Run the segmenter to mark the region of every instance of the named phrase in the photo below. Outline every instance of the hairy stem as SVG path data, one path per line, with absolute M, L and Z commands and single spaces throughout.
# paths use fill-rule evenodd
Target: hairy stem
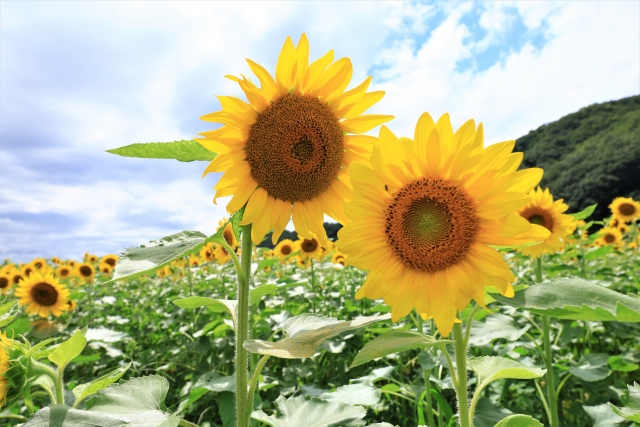
M 242 234 L 242 244 L 241 269 L 238 273 L 238 290 L 236 352 L 236 405 L 237 427 L 248 427 L 247 407 L 248 363 L 248 356 L 244 344 L 249 335 L 249 285 L 251 273 L 252 242 L 251 237 L 252 226 L 250 224 L 244 227 Z
M 467 359 L 466 348 L 461 323 L 455 323 L 453 329 L 453 336 L 454 340 L 456 364 L 457 378 L 456 394 L 458 399 L 458 403 L 460 427 L 471 427 L 469 415 L 469 409 L 467 385 Z

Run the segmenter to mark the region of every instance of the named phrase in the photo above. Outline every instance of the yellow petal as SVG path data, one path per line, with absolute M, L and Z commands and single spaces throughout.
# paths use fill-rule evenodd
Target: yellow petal
M 364 115 L 349 119 L 346 120 L 341 123 L 342 130 L 345 132 L 358 133 L 363 133 L 368 131 L 381 124 L 392 120 L 395 116 L 387 115 L 382 115 L 374 114 L 372 115 Z
M 258 217 L 262 214 L 268 197 L 267 191 L 263 188 L 259 186 L 253 193 L 249 199 L 240 224 L 245 225 L 255 222 Z

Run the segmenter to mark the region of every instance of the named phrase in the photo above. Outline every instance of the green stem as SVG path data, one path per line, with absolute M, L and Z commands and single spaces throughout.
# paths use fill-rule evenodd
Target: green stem
M 314 294 L 312 305 L 313 312 L 316 313 L 316 299 L 317 295 L 315 295 L 315 274 L 313 258 L 310 259 L 311 275 L 311 289 Z
M 29 376 L 42 375 L 48 376 L 54 384 L 55 388 L 55 401 L 51 400 L 57 404 L 64 404 L 64 399 L 63 382 L 62 378 L 63 374 L 63 370 L 55 369 L 50 366 L 31 358 L 28 372 Z
M 538 393 L 546 413 L 549 419 L 551 419 L 551 413 L 548 405 L 543 392 L 539 385 L 537 380 L 534 380 L 534 384 Z
M 477 303 L 472 310 L 468 319 L 466 329 L 465 328 L 464 342 L 465 350 L 468 346 L 468 344 L 470 336 L 471 328 L 474 318 L 477 313 L 481 308 Z
M 250 224 L 244 227 L 242 234 L 242 251 L 241 268 L 238 272 L 238 290 L 236 350 L 236 405 L 237 427 L 248 427 L 247 420 L 247 396 L 248 374 L 248 356 L 244 344 L 249 335 L 249 286 L 251 271 L 252 246 L 251 233 L 252 226 Z
M 433 406 L 431 392 L 430 382 L 429 380 L 431 371 L 424 369 L 425 389 L 425 398 L 427 406 L 427 418 L 429 426 L 436 426 L 433 414 Z
M 252 377 L 251 384 L 249 390 L 247 405 L 247 425 L 251 424 L 250 423 L 250 418 L 253 408 L 254 397 L 257 386 L 261 372 L 263 368 L 270 356 L 271 355 L 264 355 L 261 359 L 257 365 Z
M 182 419 L 180 419 L 178 426 L 187 427 L 198 427 L 198 425 L 190 422 L 186 420 Z
M 467 379 L 467 360 L 466 349 L 461 323 L 455 323 L 453 327 L 453 334 L 455 351 L 457 378 L 456 394 L 458 399 L 458 403 L 460 427 L 471 427 L 469 415 L 468 402 Z

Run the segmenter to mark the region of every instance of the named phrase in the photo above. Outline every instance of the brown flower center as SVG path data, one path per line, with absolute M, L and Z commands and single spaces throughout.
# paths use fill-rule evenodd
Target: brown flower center
M 36 268 L 37 269 L 41 269 L 43 265 L 42 262 L 38 261 L 34 263 L 34 265 Z
M 58 297 L 58 291 L 49 283 L 42 282 L 37 284 L 31 288 L 31 297 L 38 305 L 45 306 L 50 306 L 54 305 L 57 301 Z
M 0 289 L 2 289 L 6 288 L 9 284 L 10 282 L 8 278 L 6 277 L 0 277 Z
M 621 203 L 618 208 L 619 211 L 621 215 L 628 216 L 632 216 L 636 214 L 636 209 L 634 205 L 630 203 Z
M 272 197 L 292 202 L 309 200 L 320 195 L 329 188 L 339 173 L 344 152 L 344 136 L 338 120 L 326 105 L 320 102 L 317 98 L 298 95 L 288 95 L 274 102 L 259 115 L 257 121 L 251 127 L 246 147 L 247 161 L 250 166 L 252 176 Z
M 610 234 L 606 234 L 604 237 L 605 242 L 610 243 L 616 242 L 615 241 L 616 239 L 614 235 L 609 233 Z
M 312 253 L 318 248 L 319 244 L 317 240 L 315 239 L 304 239 L 301 244 L 301 248 L 303 252 L 308 253 Z
M 64 277 L 65 277 L 69 276 L 70 272 L 70 270 L 66 268 L 63 268 L 59 270 L 59 276 Z
M 79 269 L 80 274 L 84 277 L 91 277 L 92 273 L 93 273 L 91 268 L 90 267 L 85 265 L 86 266 L 81 266 Z
M 18 284 L 23 277 L 19 274 L 15 274 L 13 277 L 12 282 L 13 280 L 13 284 Z
M 109 266 L 114 267 L 116 263 L 116 260 L 113 258 L 109 257 L 109 258 L 104 259 L 104 262 L 109 265 Z
M 545 210 L 539 207 L 535 206 L 529 206 L 522 210 L 520 214 L 523 218 L 527 219 L 530 223 L 542 226 L 553 232 L 554 221 L 551 215 Z
M 233 248 L 234 244 L 234 237 L 233 230 L 229 228 L 226 228 L 223 232 L 223 236 L 226 242 Z
M 280 250 L 283 255 L 289 255 L 292 251 L 292 247 L 289 245 L 283 245 Z
M 386 211 L 386 226 L 387 242 L 406 267 L 416 270 L 432 273 L 443 270 L 462 261 L 474 240 L 478 227 L 478 221 L 473 204 L 465 192 L 454 183 L 438 177 L 416 179 L 398 190 Z

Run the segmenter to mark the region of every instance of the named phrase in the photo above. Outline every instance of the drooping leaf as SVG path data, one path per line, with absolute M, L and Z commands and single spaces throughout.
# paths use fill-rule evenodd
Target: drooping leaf
M 417 332 L 395 329 L 377 337 L 369 342 L 359 351 L 351 365 L 350 368 L 358 366 L 380 357 L 399 352 L 420 348 L 427 348 L 432 346 L 449 344 L 451 341 L 447 340 L 437 340 L 430 336 Z
M 516 291 L 514 298 L 508 298 L 498 294 L 490 294 L 493 298 L 503 304 L 526 309 L 534 313 L 564 319 L 592 321 L 640 322 L 640 299 L 625 295 L 603 287 L 592 282 L 577 278 L 565 278 L 548 281 Z
M 86 345 L 87 341 L 82 331 L 76 329 L 76 332 L 68 339 L 57 346 L 48 356 L 49 360 L 57 365 L 60 369 L 64 369 L 68 363 L 81 354 Z
M 528 331 L 530 325 L 521 328 L 516 325 L 512 317 L 496 313 L 486 317 L 485 322 L 473 322 L 469 340 L 469 344 L 473 346 L 483 346 L 490 343 L 495 339 L 503 338 L 512 341 L 517 340 Z
M 213 312 L 227 312 L 231 315 L 235 326 L 237 323 L 236 314 L 237 300 L 221 300 L 212 298 L 192 296 L 190 297 L 174 300 L 173 303 L 179 307 L 189 309 L 204 307 Z
M 164 159 L 174 159 L 182 162 L 201 161 L 212 161 L 217 155 L 217 153 L 212 152 L 194 140 L 179 140 L 181 141 L 152 143 L 136 143 L 118 148 L 105 151 L 125 157 Z
M 640 384 L 634 382 L 634 386 L 627 385 L 628 389 L 623 394 L 620 398 L 624 406 L 625 407 L 620 408 L 610 403 L 609 404 L 611 408 L 616 414 L 633 422 L 640 423 Z
M 103 390 L 98 391 L 97 394 L 86 401 L 85 406 L 87 410 L 109 414 L 117 414 L 122 411 L 133 414 L 148 411 L 166 411 L 167 409 L 164 403 L 169 387 L 168 381 L 163 377 L 156 375 L 133 378 L 125 382 L 119 384 L 115 384 Z
M 608 367 L 609 354 L 591 353 L 581 357 L 578 367 L 570 367 L 570 373 L 576 377 L 584 381 L 591 382 L 603 380 L 610 375 L 612 371 Z
M 495 427 L 543 427 L 543 424 L 528 415 L 517 414 L 515 415 L 511 415 L 505 418 L 496 424 Z
M 567 214 L 574 218 L 574 220 L 583 220 L 591 216 L 596 208 L 598 204 L 594 204 L 587 207 L 581 211 L 577 213 L 571 214 Z
M 625 421 L 625 419 L 613 412 L 609 404 L 605 403 L 603 404 L 594 406 L 590 406 L 582 405 L 582 407 L 589 416 L 593 421 L 593 427 L 612 427 L 616 426 Z
M 271 295 L 277 293 L 277 285 L 273 284 L 266 284 L 250 290 L 249 295 L 249 304 L 252 305 L 259 303 L 262 298 L 267 295 Z
M 88 383 L 78 385 L 72 390 L 76 400 L 74 406 L 75 407 L 83 400 L 103 389 L 104 389 L 120 379 L 131 365 L 131 362 L 126 365 L 118 368 Z
M 10 301 L 0 304 L 0 328 L 3 328 L 11 323 L 16 318 L 20 311 L 19 306 L 17 300 Z
M 198 252 L 207 241 L 207 236 L 197 231 L 184 231 L 156 240 L 152 241 L 145 245 L 125 249 L 121 252 L 120 257 L 116 265 L 112 279 L 105 283 L 109 283 L 119 279 L 130 278 L 143 274 L 149 274 L 163 267 L 178 258 L 194 253 Z
M 478 390 L 482 390 L 490 383 L 497 380 L 509 378 L 514 379 L 529 379 L 538 378 L 544 375 L 547 370 L 526 366 L 519 362 L 509 359 L 501 357 L 485 356 L 487 357 L 473 357 L 468 360 L 468 367 L 478 375 Z
M 282 358 L 305 358 L 313 356 L 322 342 L 342 333 L 364 327 L 376 322 L 389 319 L 390 315 L 378 315 L 347 321 L 340 321 L 334 318 L 304 314 L 287 319 L 281 326 L 287 337 L 281 341 L 273 342 L 258 340 L 247 340 L 243 346 L 251 353 L 266 354 Z
M 251 417 L 267 424 L 273 427 L 329 427 L 363 425 L 360 421 L 366 414 L 366 410 L 361 406 L 353 406 L 332 402 L 327 402 L 314 398 L 307 400 L 302 396 L 294 397 L 286 399 L 281 395 L 276 401 L 279 411 L 282 415 L 278 417 L 270 416 L 259 410 L 252 413 Z
M 625 372 L 632 372 L 640 369 L 640 365 L 626 361 L 622 356 L 612 356 L 608 358 L 608 363 L 612 370 L 616 371 Z

